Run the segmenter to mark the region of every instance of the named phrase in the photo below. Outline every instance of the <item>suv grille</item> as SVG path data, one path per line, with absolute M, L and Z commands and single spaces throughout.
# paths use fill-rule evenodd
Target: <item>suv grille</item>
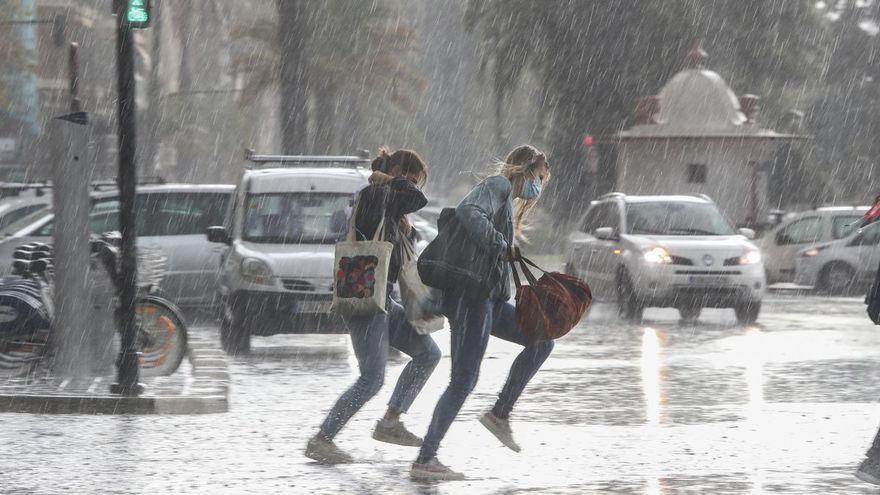
M 310 283 L 306 281 L 295 279 L 282 279 L 282 284 L 285 289 L 295 291 L 308 291 L 312 292 L 315 291 L 315 287 Z
M 678 256 L 672 255 L 671 256 L 671 264 L 676 265 L 693 266 L 693 262 L 690 259 Z

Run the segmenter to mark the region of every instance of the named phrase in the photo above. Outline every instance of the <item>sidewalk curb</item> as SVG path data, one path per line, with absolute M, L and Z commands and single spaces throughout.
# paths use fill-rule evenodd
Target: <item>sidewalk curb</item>
M 55 393 L 37 394 L 8 394 L 0 393 L 0 413 L 64 414 L 212 414 L 228 412 L 228 397 L 230 378 L 226 357 L 209 341 L 194 338 L 188 347 L 187 358 L 192 367 L 191 374 L 186 380 L 185 392 L 179 395 L 158 393 L 151 395 L 149 385 L 145 395 L 138 397 L 124 397 L 111 395 L 107 392 L 92 395 Z

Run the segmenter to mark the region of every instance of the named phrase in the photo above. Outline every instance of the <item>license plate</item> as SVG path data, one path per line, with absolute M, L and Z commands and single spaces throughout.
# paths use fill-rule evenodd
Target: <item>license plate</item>
M 332 303 L 328 301 L 301 301 L 294 304 L 294 312 L 301 313 L 329 313 Z
M 727 276 L 696 276 L 692 275 L 688 277 L 688 281 L 690 285 L 699 286 L 724 286 L 730 284 L 730 278 Z

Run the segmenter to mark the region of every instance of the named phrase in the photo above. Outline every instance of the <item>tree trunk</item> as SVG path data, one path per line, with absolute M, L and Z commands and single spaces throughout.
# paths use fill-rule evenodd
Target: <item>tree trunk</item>
M 330 84 L 316 90 L 315 135 L 315 152 L 319 154 L 333 154 L 336 143 L 336 110 L 338 94 L 337 89 Z
M 305 63 L 305 47 L 308 39 L 307 2 L 303 0 L 276 0 L 279 20 L 278 41 L 280 56 L 279 65 L 280 97 L 280 114 L 282 153 L 287 154 L 303 154 L 306 150 L 308 115 L 307 111 L 308 93 Z

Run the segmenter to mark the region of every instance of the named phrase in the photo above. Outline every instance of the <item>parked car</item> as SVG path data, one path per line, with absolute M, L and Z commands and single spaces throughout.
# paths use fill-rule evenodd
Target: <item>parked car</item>
M 160 285 L 170 300 L 183 307 L 210 306 L 216 294 L 217 278 L 216 270 L 222 249 L 206 241 L 204 234 L 206 227 L 221 223 L 234 189 L 233 185 L 193 185 L 171 184 L 138 187 L 136 199 L 138 246 L 162 250 L 167 258 L 166 269 Z M 52 242 L 54 216 L 47 210 L 26 218 L 27 225 L 13 225 L 16 231 L 0 241 L 0 274 L 10 273 L 12 255 L 17 246 L 30 242 Z M 119 200 L 117 191 L 92 193 L 92 211 L 90 217 L 90 232 L 96 235 L 118 229 Z
M 755 234 L 747 229 L 734 230 L 712 201 L 707 196 L 629 196 L 619 193 L 610 193 L 593 202 L 578 224 L 577 230 L 570 234 L 566 251 L 566 271 L 589 282 L 597 299 L 617 302 L 620 315 L 625 319 L 640 320 L 645 307 L 676 307 L 684 320 L 697 319 L 704 307 L 734 308 L 738 321 L 751 324 L 758 318 L 765 289 L 764 270 L 759 249 L 748 240 Z
M 880 224 L 874 222 L 863 229 L 854 231 L 844 238 L 811 246 L 798 252 L 796 261 L 795 282 L 801 285 L 810 286 L 818 290 L 833 294 L 844 294 L 867 288 L 872 281 L 880 260 Z
M 48 211 L 51 207 L 51 195 L 43 193 L 38 195 L 34 194 L 25 194 L 3 197 L 0 201 L 0 233 L 7 231 L 9 227 L 20 220 L 33 214 L 43 211 Z
M 815 210 L 796 213 L 787 215 L 780 224 L 770 230 L 760 239 L 755 242 L 762 252 L 768 283 L 792 282 L 795 277 L 795 264 L 798 252 L 814 244 L 827 242 L 846 237 L 855 229 L 858 221 L 869 207 L 823 207 Z

